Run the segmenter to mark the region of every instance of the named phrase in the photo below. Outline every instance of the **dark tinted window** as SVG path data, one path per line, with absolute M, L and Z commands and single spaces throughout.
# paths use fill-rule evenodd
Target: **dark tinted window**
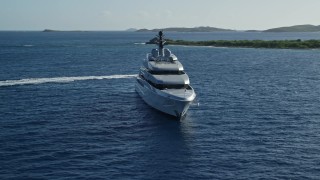
M 171 85 L 163 84 L 156 84 L 144 78 L 143 75 L 140 74 L 140 77 L 146 81 L 151 85 L 157 89 L 161 90 L 166 89 L 184 89 L 184 88 L 189 90 L 192 88 L 187 84 L 169 84 Z
M 156 75 L 181 75 L 186 73 L 183 71 L 149 71 L 149 73 Z

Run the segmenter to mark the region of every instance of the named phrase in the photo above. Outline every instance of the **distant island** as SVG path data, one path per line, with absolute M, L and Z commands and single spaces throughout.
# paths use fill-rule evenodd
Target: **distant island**
M 135 28 L 130 28 L 124 31 L 133 32 L 137 31 L 137 29 Z
M 270 41 L 258 40 L 223 40 L 201 41 L 192 41 L 176 40 L 166 39 L 166 44 L 171 45 L 176 45 L 197 46 L 204 46 L 225 47 L 250 48 L 264 48 L 285 49 L 320 49 L 320 40 L 309 40 L 303 41 L 299 39 L 295 40 L 274 40 Z M 155 44 L 157 40 L 157 39 L 153 38 L 148 42 L 145 43 L 147 44 Z
M 161 31 L 172 32 L 221 32 L 230 31 L 234 31 L 236 30 L 225 29 L 212 27 L 206 26 L 203 26 L 199 27 L 190 28 L 178 27 L 167 28 L 159 29 L 154 29 L 150 30 L 146 29 L 140 29 L 135 32 L 157 32 L 163 30 Z
M 49 29 L 45 29 L 41 32 L 86 32 L 88 31 L 74 30 L 67 31 L 65 30 L 55 30 Z
M 294 25 L 296 26 L 281 27 L 268 29 L 266 30 L 253 30 L 255 29 L 247 30 L 242 30 L 242 31 L 231 29 L 218 28 L 214 27 L 206 26 L 194 27 L 190 28 L 186 27 L 171 27 L 167 28 L 147 29 L 142 29 L 130 28 L 122 31 L 133 32 L 157 32 L 163 30 L 161 31 L 170 32 L 271 32 L 275 33 L 288 32 L 320 32 L 320 25 L 316 26 L 317 25 Z M 45 29 L 41 32 L 89 32 L 91 31 L 75 30 L 61 30 Z
M 57 32 L 57 30 L 47 29 L 45 29 L 41 32 Z
M 150 29 L 152 30 L 146 29 L 141 29 L 135 31 L 137 32 L 157 32 L 161 30 L 168 32 L 237 32 L 237 30 L 226 29 L 213 27 L 206 26 L 202 26 L 200 27 L 189 28 L 181 27 L 175 27 L 159 29 Z M 264 30 L 249 30 L 243 32 L 320 32 L 320 24 L 319 26 L 311 25 L 294 25 L 296 26 L 282 27 L 275 28 Z
M 263 31 L 264 32 L 320 32 L 320 26 L 308 25 L 295 25 L 297 26 L 282 27 L 270 29 Z

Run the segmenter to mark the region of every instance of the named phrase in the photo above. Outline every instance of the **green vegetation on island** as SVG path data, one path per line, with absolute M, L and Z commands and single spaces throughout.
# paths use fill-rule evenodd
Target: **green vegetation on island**
M 176 45 L 197 46 L 204 46 L 225 47 L 246 48 L 264 48 L 285 49 L 320 49 L 320 40 L 304 40 L 304 41 L 299 39 L 295 40 L 274 40 L 270 41 L 260 40 L 222 40 L 200 41 L 192 41 L 178 40 L 174 40 L 166 39 L 166 44 L 171 45 Z M 155 39 L 151 39 L 150 41 L 145 44 L 155 44 Z

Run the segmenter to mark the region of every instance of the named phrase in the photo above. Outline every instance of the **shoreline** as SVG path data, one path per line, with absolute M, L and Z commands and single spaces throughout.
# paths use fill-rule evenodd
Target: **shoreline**
M 249 48 L 258 48 L 279 49 L 320 49 L 320 40 L 306 40 L 304 41 L 299 39 L 295 40 L 273 40 L 269 41 L 263 40 L 223 40 L 201 41 L 192 41 L 176 40 L 172 40 L 168 39 L 166 43 L 169 45 L 174 45 L 195 46 L 207 46 L 218 47 Z
M 320 49 L 320 40 L 303 40 L 299 39 L 295 40 L 220 40 L 198 41 L 194 41 L 176 40 L 166 39 L 166 44 L 169 45 L 173 45 L 194 46 L 215 47 L 236 48 L 257 48 L 278 49 Z M 148 42 L 145 43 L 147 44 L 155 44 L 156 39 L 152 39 Z

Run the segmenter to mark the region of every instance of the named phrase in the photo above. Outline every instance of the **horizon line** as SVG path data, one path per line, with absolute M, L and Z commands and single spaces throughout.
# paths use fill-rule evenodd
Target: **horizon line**
M 17 30 L 12 29 L 8 30 L 2 29 L 0 29 L 0 31 L 44 31 L 46 30 L 56 32 L 62 31 L 60 32 L 73 32 L 71 31 L 77 32 L 75 31 L 82 32 L 88 32 L 92 31 L 101 32 L 106 32 L 106 31 L 110 32 L 115 31 L 113 32 L 120 31 L 135 32 L 135 31 L 144 29 L 151 30 L 159 29 L 176 28 L 191 28 L 208 27 L 222 29 L 226 29 L 234 31 L 265 31 L 271 29 L 288 27 L 297 26 L 309 25 L 316 26 L 320 26 L 320 25 L 306 24 L 300 24 L 298 25 L 287 25 L 276 27 L 261 30 L 253 29 L 249 29 L 241 30 L 235 29 L 225 28 L 210 26 L 203 26 L 185 27 L 174 27 L 156 28 L 128 28 L 124 29 L 106 30 L 89 30 L 63 29 L 54 29 L 46 28 L 39 30 L 41 29 L 20 29 L 22 30 L 15 29 Z

